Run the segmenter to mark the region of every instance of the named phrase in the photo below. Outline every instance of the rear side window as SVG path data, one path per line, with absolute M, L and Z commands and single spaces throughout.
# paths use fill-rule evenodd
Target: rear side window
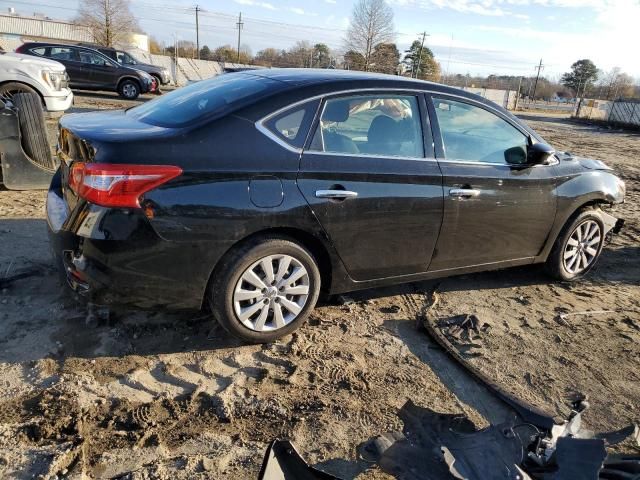
M 30 52 L 40 56 L 44 56 L 46 52 L 46 48 L 44 47 L 36 47 L 38 48 L 34 48 L 30 49 Z
M 416 96 L 392 95 L 366 95 L 368 96 L 346 97 L 330 99 L 325 104 L 322 115 L 310 147 L 310 151 L 316 151 L 357 155 L 368 155 L 424 158 L 424 146 L 418 102 Z
M 159 126 L 173 128 L 185 126 L 197 121 L 230 111 L 231 109 L 243 107 L 265 96 L 273 86 L 279 86 L 281 82 L 267 78 L 243 73 L 233 73 L 220 75 L 211 79 L 203 80 L 175 90 L 160 97 L 128 110 L 127 114 L 132 116 L 143 122 Z
M 446 99 L 433 98 L 434 105 L 441 132 L 447 159 L 487 163 L 507 163 L 507 156 L 511 159 L 511 163 L 521 163 L 526 160 L 528 137 L 502 118 L 480 107 L 463 102 Z
M 74 51 L 72 48 L 64 47 L 50 47 L 49 52 L 49 58 L 56 60 L 76 60 Z
M 266 128 L 281 140 L 294 147 L 301 148 L 303 147 L 308 132 L 319 103 L 318 99 L 315 101 L 311 101 L 303 105 L 295 106 L 271 118 L 265 122 Z

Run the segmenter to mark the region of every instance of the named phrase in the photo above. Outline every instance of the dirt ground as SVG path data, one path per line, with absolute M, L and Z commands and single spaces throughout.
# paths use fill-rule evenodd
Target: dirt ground
M 460 346 L 473 364 L 516 395 L 565 417 L 571 397 L 577 393 L 587 394 L 591 407 L 583 419 L 589 429 L 609 430 L 640 421 L 640 135 L 577 124 L 558 116 L 523 114 L 524 119 L 557 148 L 604 160 L 615 168 L 627 183 L 627 202 L 617 210 L 627 221 L 625 229 L 606 250 L 590 277 L 572 286 L 552 282 L 536 267 L 470 275 L 354 294 L 345 302 L 320 305 L 304 328 L 279 342 L 263 346 L 245 346 L 227 336 L 207 316 L 133 312 L 113 316 L 96 327 L 85 326 L 86 312 L 64 293 L 52 266 L 47 242 L 43 192 L 15 192 L 0 190 L 0 465 L 0 478 L 31 478 L 35 477 L 157 479 L 207 478 L 256 479 L 268 441 L 289 437 L 310 464 L 344 478 L 389 478 L 359 454 L 362 443 L 377 435 L 403 426 L 396 413 L 407 400 L 443 413 L 465 412 L 478 426 L 503 420 L 510 412 L 452 361 L 425 333 L 416 329 L 416 319 L 435 289 L 439 301 L 431 312 L 439 321 L 474 313 L 485 327 L 472 344 Z M 77 98 L 77 111 L 121 106 L 122 102 L 108 95 Z

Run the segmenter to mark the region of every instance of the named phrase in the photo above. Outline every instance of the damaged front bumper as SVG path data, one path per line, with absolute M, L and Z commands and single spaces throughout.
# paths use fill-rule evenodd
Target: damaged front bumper
M 625 222 L 624 219 L 617 218 L 610 214 L 606 212 L 602 211 L 601 216 L 604 226 L 605 237 L 609 242 L 614 234 L 615 235 L 619 233 L 623 227 Z

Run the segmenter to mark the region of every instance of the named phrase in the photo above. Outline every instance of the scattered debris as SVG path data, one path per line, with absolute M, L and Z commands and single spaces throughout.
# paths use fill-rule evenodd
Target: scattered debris
M 258 479 L 261 480 L 340 480 L 339 478 L 321 471 L 309 466 L 307 462 L 302 458 L 290 441 L 275 439 L 268 447 Z

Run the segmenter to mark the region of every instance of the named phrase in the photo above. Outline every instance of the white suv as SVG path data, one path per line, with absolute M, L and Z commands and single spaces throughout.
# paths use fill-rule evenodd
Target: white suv
M 53 112 L 66 110 L 73 104 L 73 94 L 68 85 L 69 79 L 64 65 L 56 61 L 37 58 L 33 56 L 0 51 L 0 98 L 9 97 L 16 92 L 34 92 L 39 94 L 43 101 L 47 110 Z

